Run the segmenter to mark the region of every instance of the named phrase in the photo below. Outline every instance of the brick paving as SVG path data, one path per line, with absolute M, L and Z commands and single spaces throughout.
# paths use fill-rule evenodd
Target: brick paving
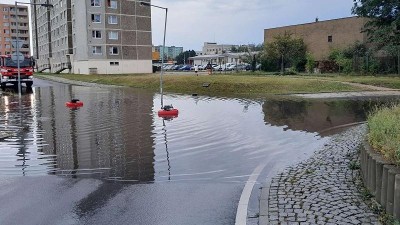
M 268 224 L 278 224 L 282 225 L 289 224 L 358 224 L 379 224 L 377 215 L 372 212 L 364 201 L 357 187 L 361 182 L 359 174 L 361 171 L 349 165 L 357 165 L 353 163 L 358 161 L 358 148 L 365 135 L 366 125 L 356 127 L 352 128 L 344 133 L 333 136 L 331 141 L 320 151 L 316 153 L 313 157 L 295 166 L 290 167 L 272 179 L 271 185 L 269 190 L 268 205 Z

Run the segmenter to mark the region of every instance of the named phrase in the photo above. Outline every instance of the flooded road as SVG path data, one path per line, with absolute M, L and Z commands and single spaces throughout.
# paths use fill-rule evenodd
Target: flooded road
M 392 101 L 391 99 L 335 100 L 256 100 L 196 97 L 184 95 L 167 95 L 163 101 L 167 104 L 173 104 L 180 112 L 179 117 L 171 120 L 165 120 L 157 116 L 156 112 L 160 106 L 160 96 L 151 92 L 122 88 L 100 88 L 44 83 L 30 91 L 23 93 L 20 106 L 18 96 L 14 93 L 3 92 L 0 99 L 0 131 L 5 135 L 0 140 L 0 200 L 12 203 L 7 206 L 0 206 L 0 224 L 13 224 L 16 220 L 21 224 L 27 224 L 31 221 L 38 222 L 32 224 L 233 224 L 239 199 L 245 183 L 260 163 L 270 160 L 265 170 L 276 170 L 308 156 L 324 144 L 331 134 L 339 131 L 343 125 L 364 121 L 368 112 L 376 106 Z M 65 102 L 76 97 L 84 102 L 84 107 L 76 109 L 65 108 Z M 16 218 L 17 213 L 27 207 L 32 210 L 24 217 Z M 267 176 L 261 174 L 258 182 L 263 182 Z

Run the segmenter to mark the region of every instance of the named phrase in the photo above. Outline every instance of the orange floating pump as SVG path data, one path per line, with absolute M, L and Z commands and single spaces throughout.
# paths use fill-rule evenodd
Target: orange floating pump
M 83 102 L 82 102 L 78 99 L 73 99 L 70 101 L 65 103 L 66 107 L 71 108 L 76 108 L 83 107 Z
M 174 109 L 172 105 L 165 105 L 167 106 L 162 107 L 162 109 L 158 111 L 158 116 L 161 117 L 177 117 L 179 113 L 178 109 Z

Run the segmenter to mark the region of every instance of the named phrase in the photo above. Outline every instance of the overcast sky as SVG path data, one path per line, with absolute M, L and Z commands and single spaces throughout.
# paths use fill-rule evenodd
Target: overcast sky
M 168 19 L 166 45 L 182 46 L 186 50 L 200 50 L 205 42 L 217 42 L 221 44 L 259 44 L 263 42 L 263 29 L 312 22 L 318 17 L 319 21 L 351 16 L 351 8 L 353 4 L 353 0 L 152 0 L 152 4 L 169 8 Z M 158 45 L 162 44 L 165 11 L 157 8 L 152 8 L 153 40 L 153 45 Z M 0 0 L 1 3 L 13 4 L 16 1 L 10 0 Z M 29 0 L 18 0 L 20 1 L 29 2 Z

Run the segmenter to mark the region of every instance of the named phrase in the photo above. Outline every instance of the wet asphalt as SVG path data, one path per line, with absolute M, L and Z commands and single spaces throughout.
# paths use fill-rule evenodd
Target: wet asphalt
M 133 184 L 89 178 L 75 179 L 52 176 L 36 176 L 22 177 L 0 176 L 0 225 L 21 224 L 59 225 L 84 224 L 109 225 L 113 224 L 120 225 L 126 224 L 149 225 L 157 224 L 164 225 L 194 224 L 211 225 L 234 224 L 237 207 L 244 183 L 170 182 Z M 33 87 L 45 87 L 63 85 L 59 83 L 36 79 Z
M 92 179 L 67 179 L 48 176 L 46 177 L 24 177 L 14 178 L 0 177 L 0 200 L 4 204 L 0 204 L 0 223 L 5 225 L 12 224 L 91 224 L 107 225 L 114 224 L 200 224 L 234 224 L 234 218 L 241 191 L 243 184 L 175 183 L 141 184 L 131 185 L 127 184 L 108 182 Z

